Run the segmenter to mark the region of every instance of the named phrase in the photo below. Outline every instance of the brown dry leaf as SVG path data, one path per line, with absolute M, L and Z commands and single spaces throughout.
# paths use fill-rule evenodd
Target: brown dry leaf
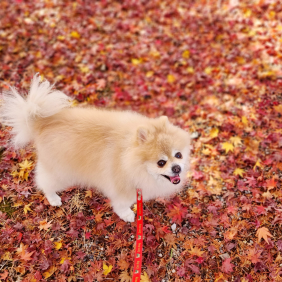
M 128 273 L 128 272 L 124 270 L 124 272 L 123 270 L 119 276 L 120 281 L 123 282 L 131 282 L 131 277 Z
M 170 246 L 174 248 L 175 248 L 175 243 L 176 245 L 177 240 L 176 236 L 172 233 L 169 233 L 165 234 L 164 238 L 166 243 Z
M 128 269 L 130 265 L 126 260 L 122 259 L 118 262 L 118 264 L 119 268 L 123 270 L 127 270 Z

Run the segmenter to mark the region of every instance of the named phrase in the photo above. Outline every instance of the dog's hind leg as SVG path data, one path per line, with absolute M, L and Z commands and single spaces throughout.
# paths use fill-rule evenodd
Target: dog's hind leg
M 61 198 L 56 194 L 56 192 L 64 190 L 66 188 L 58 178 L 58 177 L 44 167 L 40 161 L 37 164 L 35 178 L 38 189 L 39 189 L 44 193 L 50 204 L 50 205 L 55 206 L 61 206 L 62 204 Z

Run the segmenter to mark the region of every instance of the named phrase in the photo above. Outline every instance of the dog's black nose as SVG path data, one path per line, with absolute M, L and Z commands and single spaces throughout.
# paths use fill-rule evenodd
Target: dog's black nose
M 178 165 L 176 165 L 172 167 L 172 171 L 175 173 L 180 173 L 181 171 L 181 167 Z

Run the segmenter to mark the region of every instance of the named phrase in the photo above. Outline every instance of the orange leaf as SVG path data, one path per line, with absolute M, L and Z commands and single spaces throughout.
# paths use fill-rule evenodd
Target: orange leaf
M 194 256 L 202 257 L 202 256 L 204 252 L 205 251 L 201 251 L 198 247 L 194 247 L 194 249 L 191 245 L 191 251 L 187 251 L 192 255 L 196 255 Z
M 52 226 L 51 221 L 49 222 L 47 222 L 47 219 L 39 222 L 40 224 L 39 229 L 42 230 L 42 229 L 47 230 Z
M 262 237 L 268 244 L 268 237 L 273 237 L 270 233 L 268 229 L 269 228 L 263 227 L 262 227 L 258 229 L 256 233 L 256 235 L 258 238 L 258 242 L 262 241 L 261 240 Z

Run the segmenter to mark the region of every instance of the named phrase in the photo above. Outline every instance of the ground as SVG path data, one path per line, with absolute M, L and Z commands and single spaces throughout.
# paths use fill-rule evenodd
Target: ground
M 185 189 L 169 200 L 159 199 L 144 204 L 144 239 L 142 281 L 243 281 L 282 281 L 282 238 L 281 234 L 282 212 L 282 118 L 282 97 L 280 92 L 282 84 L 282 4 L 273 0 L 233 1 L 191 1 L 140 1 L 60 1 L 1 0 L 0 5 L 0 90 L 6 90 L 9 83 L 25 93 L 32 77 L 37 71 L 59 89 L 74 99 L 73 106 L 87 104 L 107 108 L 130 109 L 152 117 L 165 114 L 175 124 L 192 133 L 191 167 Z M 133 265 L 136 223 L 125 223 L 114 214 L 107 199 L 91 190 L 72 188 L 62 193 L 63 205 L 59 208 L 50 206 L 42 193 L 37 191 L 33 182 L 36 154 L 32 145 L 16 152 L 10 142 L 10 128 L 2 126 L 0 130 L 1 182 L 0 187 L 0 281 L 117 281 L 130 282 Z

